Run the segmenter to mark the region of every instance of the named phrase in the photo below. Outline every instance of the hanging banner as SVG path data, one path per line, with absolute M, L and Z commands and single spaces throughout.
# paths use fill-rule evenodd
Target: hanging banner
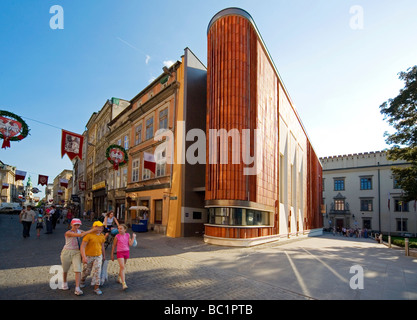
M 68 188 L 68 180 L 66 179 L 59 179 L 59 182 L 60 186 L 65 187 L 63 188 Z
M 106 157 L 109 162 L 113 165 L 113 170 L 118 170 L 119 166 L 122 166 L 128 163 L 128 155 L 125 149 L 122 147 L 118 145 L 111 145 L 107 148 L 106 153 Z
M 86 190 L 86 182 L 82 181 L 79 181 L 79 190 L 83 191 Z
M 8 189 L 9 188 L 9 184 L 7 183 L 2 183 L 2 189 Z
M 7 149 L 5 148 L 10 148 L 10 141 L 19 141 L 24 139 L 28 134 L 29 130 L 27 124 L 20 117 L 13 113 L 2 110 L 0 110 L 0 137 L 3 141 L 2 148 Z
M 24 180 L 26 176 L 26 172 L 20 170 L 16 170 L 15 173 L 15 181 L 22 180 L 22 181 Z
M 42 185 L 47 185 L 48 183 L 48 176 L 43 175 L 39 175 L 38 178 L 38 186 L 39 184 Z
M 64 130 L 62 130 L 61 148 L 61 152 L 62 158 L 66 153 L 72 162 L 74 158 L 78 157 L 81 161 L 82 160 L 82 156 L 83 144 L 84 137 L 81 135 Z

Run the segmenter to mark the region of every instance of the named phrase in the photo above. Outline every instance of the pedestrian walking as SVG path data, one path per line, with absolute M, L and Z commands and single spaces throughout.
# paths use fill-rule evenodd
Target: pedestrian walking
M 45 234 L 52 234 L 53 232 L 52 217 L 51 212 L 51 208 L 47 208 L 45 211 L 45 215 L 44 218 L 46 227 L 46 231 Z
M 31 226 L 35 221 L 36 214 L 35 213 L 30 205 L 27 206 L 27 207 L 22 210 L 19 216 L 19 220 L 21 224 L 22 222 L 23 228 L 23 237 L 25 238 L 30 237 L 30 230 Z
M 58 218 L 59 218 L 59 214 L 54 205 L 52 205 L 50 212 L 52 225 L 52 229 L 54 230 L 56 226 Z
M 125 274 L 125 270 L 126 264 L 130 254 L 130 246 L 132 246 L 136 238 L 136 233 L 131 237 L 129 233 L 127 233 L 127 227 L 125 224 L 121 224 L 118 228 L 119 233 L 115 236 L 111 252 L 111 258 L 114 262 L 114 251 L 117 246 L 117 254 L 116 252 L 118 262 L 120 267 L 118 281 L 122 284 L 123 290 L 128 288 L 126 284 Z
M 73 218 L 73 214 L 70 208 L 68 211 L 67 209 L 66 217 L 65 217 L 68 224 L 68 229 L 72 228 L 71 227 L 71 221 Z
M 39 212 L 37 215 L 36 224 L 37 236 L 38 240 L 40 237 L 40 233 L 43 228 L 44 224 L 44 219 L 41 213 Z
M 81 279 L 80 287 L 84 287 L 86 278 L 92 273 L 92 280 L 91 284 L 94 285 L 94 292 L 98 295 L 103 294 L 99 287 L 100 285 L 100 277 L 101 273 L 102 261 L 105 260 L 105 250 L 104 245 L 105 237 L 102 233 L 104 227 L 102 222 L 97 221 L 93 223 L 93 227 L 97 227 L 96 231 L 85 236 L 81 245 L 81 250 L 82 262 L 84 263 L 82 272 Z
M 82 223 L 79 219 L 73 219 L 71 222 L 71 229 L 65 233 L 65 244 L 61 252 L 61 260 L 63 272 L 63 277 L 62 290 L 70 290 L 67 281 L 67 275 L 69 270 L 72 265 L 75 276 L 75 280 L 76 286 L 74 291 L 75 295 L 81 295 L 84 293 L 80 288 L 80 284 L 82 268 L 82 261 L 80 249 L 81 237 L 82 237 L 93 232 L 97 232 L 96 228 L 93 228 L 87 231 L 83 231 L 79 229 Z

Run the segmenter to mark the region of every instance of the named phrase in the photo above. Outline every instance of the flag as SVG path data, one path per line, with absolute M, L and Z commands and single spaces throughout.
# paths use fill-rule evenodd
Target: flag
M 66 153 L 70 159 L 71 160 L 72 160 L 76 157 L 77 157 L 81 160 L 82 160 L 82 156 L 83 144 L 84 137 L 81 135 L 64 130 L 62 130 L 61 149 L 61 154 L 62 158 Z
M 9 188 L 9 184 L 7 183 L 2 183 L 2 189 L 8 189 Z
M 26 175 L 26 172 L 20 170 L 16 170 L 15 173 L 15 181 L 22 180 L 24 180 Z
M 155 174 L 156 168 L 156 163 L 154 155 L 149 153 L 144 152 L 144 168 L 147 169 L 148 169 Z
M 43 175 L 39 175 L 38 178 L 38 186 L 39 184 L 42 185 L 47 185 L 48 183 L 48 176 Z
M 59 179 L 60 186 L 65 187 L 63 188 L 68 188 L 68 180 L 66 179 Z

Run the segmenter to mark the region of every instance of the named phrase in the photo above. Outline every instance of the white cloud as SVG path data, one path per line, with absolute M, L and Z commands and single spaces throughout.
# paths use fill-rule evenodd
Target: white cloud
M 148 81 L 148 83 L 152 83 L 156 78 L 157 77 L 152 76 L 151 77 Z
M 163 61 L 164 66 L 168 67 L 168 68 L 172 66 L 175 62 L 176 61 L 168 60 L 167 61 Z
M 148 64 L 151 58 L 149 55 L 146 55 L 146 58 L 145 63 Z

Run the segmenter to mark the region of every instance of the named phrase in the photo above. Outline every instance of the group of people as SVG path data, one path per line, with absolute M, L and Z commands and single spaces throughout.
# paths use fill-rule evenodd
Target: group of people
M 53 205 L 49 207 L 45 208 L 35 208 L 30 205 L 26 205 L 28 206 L 23 206 L 23 208 L 19 215 L 19 220 L 23 227 L 23 237 L 26 238 L 30 237 L 30 233 L 31 225 L 36 223 L 37 238 L 39 238 L 42 230 L 46 227 L 46 231 L 45 234 L 52 234 L 54 229 L 62 214 L 61 210 L 59 210 Z M 68 222 L 68 215 L 72 216 L 72 212 L 67 209 L 63 210 Z
M 116 258 L 119 264 L 119 269 L 118 282 L 122 284 L 123 290 L 127 289 L 125 274 L 126 263 L 130 255 L 130 246 L 136 245 L 136 234 L 130 235 L 125 224 L 120 224 L 114 215 L 113 211 L 106 213 L 98 220 L 94 222 L 92 228 L 87 231 L 80 230 L 82 223 L 80 219 L 73 217 L 71 211 L 65 212 L 57 212 L 56 207 L 52 206 L 45 209 L 35 209 L 29 205 L 24 207 L 19 216 L 19 220 L 23 227 L 23 237 L 26 238 L 30 236 L 30 229 L 32 224 L 36 223 L 37 237 L 40 237 L 40 233 L 45 223 L 46 227 L 46 233 L 52 233 L 58 219 L 64 213 L 69 226 L 69 230 L 65 232 L 65 244 L 60 255 L 63 271 L 63 277 L 62 290 L 69 290 L 67 278 L 68 272 L 72 266 L 75 276 L 75 295 L 83 295 L 81 288 L 85 287 L 86 278 L 91 275 L 92 278 L 91 283 L 94 287 L 94 291 L 97 295 L 101 295 L 100 285 L 102 285 L 102 267 L 107 268 L 106 259 L 106 255 L 104 243 L 111 233 L 113 229 L 118 228 L 113 240 L 110 259 L 114 262 L 114 254 L 116 251 Z
M 101 277 L 103 265 L 106 260 L 106 254 L 104 244 L 112 229 L 116 227 L 118 231 L 113 241 L 111 252 L 111 260 L 114 261 L 114 253 L 117 248 L 116 256 L 119 266 L 119 271 L 118 282 L 122 284 L 123 290 L 127 289 L 125 274 L 125 267 L 130 255 L 130 247 L 136 244 L 136 234 L 130 235 L 127 231 L 127 226 L 119 223 L 115 217 L 113 211 L 106 214 L 103 222 L 99 221 L 95 221 L 91 229 L 87 231 L 81 231 L 80 228 L 82 224 L 80 219 L 75 218 L 71 220 L 71 229 L 65 233 L 65 244 L 61 253 L 61 259 L 63 270 L 63 290 L 69 290 L 67 279 L 67 275 L 72 265 L 75 276 L 75 295 L 83 295 L 81 288 L 85 287 L 86 278 L 91 275 L 92 279 L 90 284 L 94 286 L 94 292 L 98 295 L 103 294 L 99 286 L 103 284 Z
M 344 228 L 346 227 L 339 228 L 333 227 L 333 235 L 341 235 L 346 237 L 367 238 L 368 236 L 368 231 L 365 227 L 365 229 L 354 228 L 356 229 L 350 228 Z

